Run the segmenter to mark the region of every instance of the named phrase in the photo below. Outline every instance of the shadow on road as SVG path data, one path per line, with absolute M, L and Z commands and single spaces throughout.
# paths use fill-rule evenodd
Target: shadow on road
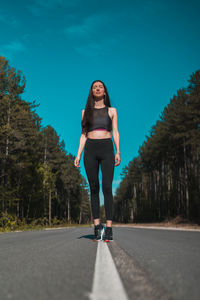
M 93 240 L 94 239 L 94 235 L 84 235 L 79 237 L 78 238 L 78 239 L 85 238 L 85 239 L 89 239 Z

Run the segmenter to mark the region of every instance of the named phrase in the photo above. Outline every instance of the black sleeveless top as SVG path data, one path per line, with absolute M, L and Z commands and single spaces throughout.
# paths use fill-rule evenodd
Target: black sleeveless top
M 93 124 L 89 126 L 88 132 L 99 128 L 104 128 L 108 131 L 111 131 L 112 129 L 112 121 L 108 113 L 108 107 L 106 106 L 100 109 L 94 108 L 93 114 L 94 112 Z

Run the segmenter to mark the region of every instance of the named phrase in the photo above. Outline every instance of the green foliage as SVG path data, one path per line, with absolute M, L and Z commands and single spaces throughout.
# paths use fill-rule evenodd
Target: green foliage
M 200 218 L 200 204 L 199 200 L 200 188 L 200 107 L 200 69 L 190 76 L 188 87 L 178 90 L 176 95 L 172 98 L 170 102 L 164 109 L 159 119 L 152 128 L 150 133 L 139 150 L 139 156 L 133 159 L 123 171 L 123 179 L 116 193 L 114 204 L 115 209 L 114 215 L 115 221 L 128 222 L 131 220 L 136 222 L 143 221 L 161 221 L 178 215 L 189 220 L 199 222 Z
M 39 105 L 35 101 L 29 102 L 22 99 L 25 86 L 25 78 L 22 74 L 22 72 L 10 67 L 7 60 L 0 56 L 0 166 L 0 212 L 16 218 L 12 220 L 8 217 L 10 221 L 6 222 L 6 215 L 4 216 L 3 223 L 6 227 L 15 228 L 20 222 L 29 226 L 46 226 L 51 216 L 53 224 L 58 223 L 70 216 L 70 222 L 83 222 L 90 213 L 90 208 L 88 194 L 86 191 L 86 186 L 81 184 L 84 182 L 79 170 L 73 165 L 74 157 L 64 149 L 64 141 L 61 141 L 55 130 L 49 125 L 45 127 L 41 126 L 41 119 L 37 114 L 35 110 Z M 84 194 L 83 200 L 80 196 Z
M 0 228 L 6 228 L 12 230 L 16 230 L 19 226 L 23 226 L 25 223 L 23 219 L 22 221 L 19 219 L 14 215 L 2 212 L 0 215 Z

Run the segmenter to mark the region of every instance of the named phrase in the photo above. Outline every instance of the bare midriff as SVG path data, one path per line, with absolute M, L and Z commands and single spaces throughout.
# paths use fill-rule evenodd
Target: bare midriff
M 104 128 L 99 128 L 94 130 L 93 130 L 89 132 L 88 133 L 88 138 L 99 139 L 107 138 L 111 138 L 111 132 L 108 131 Z

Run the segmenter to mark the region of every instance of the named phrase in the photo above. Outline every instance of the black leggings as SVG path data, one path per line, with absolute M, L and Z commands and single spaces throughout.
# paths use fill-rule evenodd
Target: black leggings
M 106 220 L 112 220 L 113 216 L 113 203 L 112 184 L 114 172 L 115 161 L 115 157 L 113 143 L 111 138 L 95 139 L 87 138 L 85 146 L 84 155 L 84 164 L 87 176 L 89 182 L 91 197 L 91 203 L 93 219 L 99 219 L 99 175 L 98 177 L 99 169 L 99 163 L 101 163 L 102 179 L 102 188 L 104 196 L 104 204 L 106 215 Z

